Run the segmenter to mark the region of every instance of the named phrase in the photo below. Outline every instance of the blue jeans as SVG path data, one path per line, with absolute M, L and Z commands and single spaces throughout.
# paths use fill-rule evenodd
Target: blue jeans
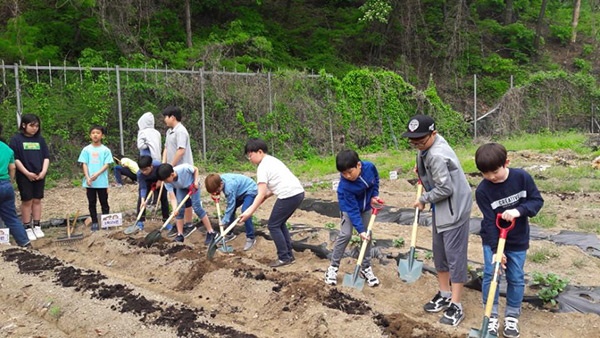
M 208 213 L 203 209 L 201 200 L 200 195 L 200 190 L 198 190 L 190 196 L 192 207 L 196 215 L 201 219 Z M 175 193 L 176 197 L 178 203 L 180 203 L 188 193 L 188 188 L 184 189 L 175 189 Z M 176 219 L 184 219 L 185 206 L 179 209 Z
M 137 181 L 137 177 L 136 173 L 133 173 L 129 168 L 118 165 L 115 165 L 113 169 L 114 173 L 114 177 L 117 184 L 123 184 L 122 177 L 122 175 L 124 175 L 131 179 L 133 181 Z
M 5 225 L 10 231 L 10 232 L 18 246 L 24 246 L 30 243 L 24 227 L 17 215 L 15 205 L 15 195 L 13 187 L 9 180 L 0 180 L 0 215 Z
M 523 298 L 525 285 L 524 272 L 524 266 L 526 258 L 526 251 L 505 251 L 504 254 L 507 259 L 505 271 L 502 273 L 505 275 L 507 283 L 505 316 L 519 318 L 521 311 L 521 306 Z M 492 257 L 495 253 L 490 246 L 483 245 L 484 261 L 484 271 L 482 289 L 483 304 L 486 303 L 488 294 L 494 271 L 494 265 L 492 261 Z M 498 301 L 499 289 L 498 287 L 493 304 L 492 314 L 498 316 Z
M 255 199 L 256 195 L 245 195 L 237 199 L 235 207 L 236 209 L 241 206 L 241 211 L 243 212 L 251 206 Z M 245 228 L 246 238 L 253 239 L 255 238 L 253 222 L 251 217 L 244 222 Z

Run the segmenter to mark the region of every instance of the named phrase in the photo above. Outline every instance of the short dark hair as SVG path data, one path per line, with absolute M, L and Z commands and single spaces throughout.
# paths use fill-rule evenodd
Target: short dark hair
M 205 187 L 207 192 L 211 194 L 213 194 L 217 191 L 220 186 L 222 182 L 222 179 L 219 174 L 218 174 L 213 173 L 208 175 L 205 179 Z
M 138 160 L 138 165 L 140 169 L 144 169 L 150 167 L 152 164 L 152 157 L 147 155 L 142 155 Z
M 343 150 L 338 153 L 336 157 L 336 167 L 339 172 L 343 172 L 349 169 L 357 167 L 360 160 L 359 156 L 357 152 L 353 150 L 347 149 L 348 150 Z
M 37 123 L 39 127 L 38 130 L 34 136 L 38 136 L 40 134 L 41 130 L 41 121 L 39 117 L 33 114 L 25 114 L 21 116 L 20 130 L 23 131 L 21 132 L 25 131 L 27 125 L 31 123 Z
M 99 130 L 104 136 L 106 133 L 106 128 L 102 126 L 98 125 L 95 124 L 90 127 L 89 132 L 90 133 L 94 130 Z
M 173 166 L 171 164 L 167 163 L 163 163 L 158 167 L 157 172 L 157 176 L 158 180 L 164 181 L 167 178 L 174 172 Z
M 182 120 L 182 112 L 180 108 L 176 106 L 167 106 L 167 107 L 163 109 L 162 114 L 164 116 L 174 116 L 178 122 Z
M 479 171 L 483 173 L 490 172 L 494 171 L 506 164 L 507 156 L 507 151 L 505 147 L 501 144 L 492 142 L 483 145 L 478 148 L 475 154 L 475 162 L 477 167 Z
M 247 154 L 251 152 L 256 152 L 260 150 L 261 150 L 265 153 L 268 153 L 268 148 L 267 144 L 264 140 L 257 138 L 252 138 L 247 141 L 244 149 L 244 153 Z

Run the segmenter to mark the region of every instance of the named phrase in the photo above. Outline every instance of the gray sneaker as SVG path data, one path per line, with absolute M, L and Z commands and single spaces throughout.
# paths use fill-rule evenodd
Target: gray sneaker
M 519 326 L 518 324 L 519 320 L 517 318 L 511 317 L 506 317 L 504 321 L 504 323 L 503 336 L 509 338 L 519 338 L 520 336 Z
M 175 237 L 178 233 L 177 234 L 177 229 L 175 225 L 170 225 L 172 226 L 167 235 L 168 238 L 172 238 Z
M 188 225 L 184 225 L 183 236 L 186 238 L 190 236 L 197 228 L 192 224 L 186 224 Z
M 254 245 L 256 243 L 256 239 L 254 238 L 247 238 L 244 246 L 243 250 L 246 251 L 250 250 Z

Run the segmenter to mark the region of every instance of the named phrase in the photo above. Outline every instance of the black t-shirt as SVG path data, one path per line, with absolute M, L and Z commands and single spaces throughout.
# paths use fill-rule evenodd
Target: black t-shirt
M 21 133 L 16 133 L 10 140 L 9 145 L 14 152 L 15 160 L 19 160 L 25 167 L 29 171 L 37 174 L 42 171 L 44 159 L 49 158 L 49 151 L 46 143 L 44 139 L 41 135 L 30 137 L 25 136 Z

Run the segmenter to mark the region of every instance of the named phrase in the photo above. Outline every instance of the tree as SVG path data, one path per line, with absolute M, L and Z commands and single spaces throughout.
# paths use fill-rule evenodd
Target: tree
M 572 33 L 570 43 L 575 43 L 576 42 L 578 21 L 580 14 L 581 0 L 575 0 L 574 3 L 573 13 L 572 22 Z
M 548 0 L 542 0 L 536 26 L 536 33 L 533 45 L 536 54 L 539 52 L 540 42 L 542 32 L 543 24 L 543 20 L 544 18 Z

